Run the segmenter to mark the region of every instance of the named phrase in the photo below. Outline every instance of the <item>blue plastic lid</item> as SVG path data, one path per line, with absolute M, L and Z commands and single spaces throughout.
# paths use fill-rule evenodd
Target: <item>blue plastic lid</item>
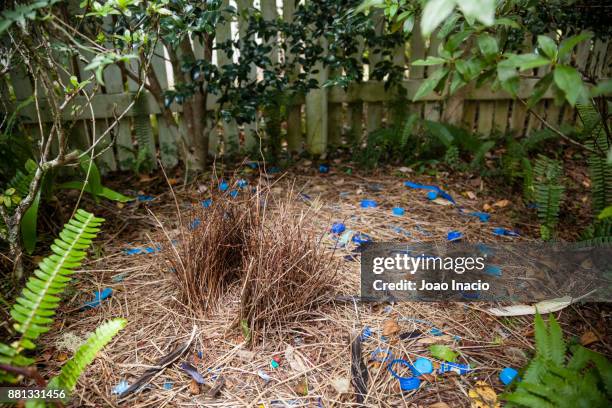
M 429 374 L 433 372 L 433 365 L 432 363 L 429 359 L 425 358 L 418 358 L 414 363 L 413 365 L 415 370 L 419 373 L 419 375 L 425 374 Z
M 202 207 L 206 208 L 210 207 L 212 203 L 212 199 L 206 199 L 201 202 Z
M 345 231 L 346 228 L 344 224 L 339 222 L 334 222 L 336 223 L 333 223 L 331 228 L 331 232 L 335 234 L 339 234 Z
M 224 181 L 221 181 L 219 184 L 219 190 L 223 192 L 227 190 L 229 187 L 228 183 Z
M 320 164 L 319 167 L 319 172 L 322 173 L 328 173 L 330 168 L 329 167 L 328 165 L 324 164 Z
M 362 208 L 373 208 L 377 207 L 377 205 L 376 201 L 368 199 L 363 199 L 360 204 Z
M 499 378 L 501 382 L 505 385 L 508 385 L 513 382 L 518 375 L 518 371 L 516 369 L 509 367 L 505 367 L 507 368 L 502 369 L 500 373 L 499 374 Z
M 360 244 L 372 241 L 371 240 L 371 238 L 367 235 L 362 233 L 358 233 L 354 235 L 353 234 L 352 240 L 354 243 L 359 244 Z
M 393 215 L 397 216 L 401 216 L 405 214 L 405 212 L 404 208 L 400 207 L 394 207 L 392 210 Z
M 430 191 L 427 193 L 427 197 L 429 200 L 433 200 L 437 198 L 438 197 L 438 193 L 434 191 Z

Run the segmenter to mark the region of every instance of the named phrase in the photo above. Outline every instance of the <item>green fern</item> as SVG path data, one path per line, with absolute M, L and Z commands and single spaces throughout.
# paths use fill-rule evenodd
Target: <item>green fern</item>
M 608 144 L 605 134 L 601 132 L 596 139 L 586 143 L 594 152 L 589 152 L 587 160 L 589 167 L 592 185 L 592 207 L 595 214 L 599 214 L 603 209 L 612 204 L 612 164 L 608 162 L 604 152 L 607 152 L 610 147 Z
M 96 330 L 76 352 L 73 358 L 63 365 L 59 375 L 53 378 L 48 384 L 48 388 L 57 389 L 63 389 L 69 392 L 73 391 L 76 385 L 78 379 L 87 366 L 93 361 L 98 352 L 108 344 L 119 331 L 124 328 L 127 323 L 125 319 L 120 318 L 111 320 L 99 326 Z
M 135 100 L 134 109 L 135 114 L 134 119 L 134 131 L 138 145 L 138 149 L 134 171 L 138 172 L 144 171 L 149 172 L 155 167 L 154 154 L 150 148 L 150 141 L 152 138 L 151 121 L 150 121 L 146 98 L 141 95 Z
M 565 187 L 561 183 L 562 169 L 559 162 L 540 155 L 536 161 L 533 170 L 534 177 L 533 184 L 534 197 L 536 202 L 538 215 L 541 223 L 541 233 L 542 239 L 547 240 L 551 239 L 558 220 L 560 210 L 560 206 L 564 196 Z
M 572 355 L 568 362 L 567 348 L 559 325 L 551 314 L 548 327 L 539 314 L 535 316 L 536 354 L 521 376 L 521 381 L 516 382 L 514 391 L 501 395 L 502 399 L 508 402 L 507 407 L 575 407 L 579 406 L 590 407 L 606 407 L 609 400 L 612 396 L 612 365 L 604 356 L 580 346 L 571 347 Z
M 90 246 L 104 220 L 96 217 L 85 211 L 79 209 L 75 215 L 64 227 L 59 239 L 55 240 L 51 247 L 53 254 L 43 259 L 27 282 L 25 287 L 13 306 L 10 313 L 15 321 L 14 328 L 21 336 L 9 346 L 0 343 L 0 362 L 20 366 L 32 365 L 33 360 L 21 354 L 26 350 L 35 349 L 34 341 L 42 334 L 48 331 L 52 322 L 62 294 L 73 273 L 80 265 L 86 254 L 85 250 Z M 0 373 L 0 380 L 15 381 L 14 376 Z

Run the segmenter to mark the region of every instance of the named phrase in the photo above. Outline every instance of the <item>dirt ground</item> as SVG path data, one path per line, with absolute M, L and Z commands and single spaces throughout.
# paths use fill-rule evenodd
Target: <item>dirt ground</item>
M 163 178 L 135 181 L 133 193 L 150 195 L 131 205 L 91 204 L 91 210 L 108 219 L 94 251 L 97 255 L 77 276 L 74 287 L 58 316 L 56 328 L 43 338 L 40 365 L 52 372 L 73 353 L 69 351 L 97 325 L 113 317 L 127 317 L 128 325 L 99 355 L 78 384 L 73 406 L 106 406 L 151 407 L 176 406 L 236 407 L 357 406 L 353 386 L 344 389 L 351 376 L 350 341 L 368 327 L 372 333 L 363 343 L 362 357 L 367 362 L 377 348 L 389 348 L 395 357 L 412 361 L 419 357 L 431 357 L 427 347 L 432 344 L 446 344 L 461 353 L 458 362 L 473 368 L 465 375 L 450 374 L 425 376 L 419 389 L 401 394 L 398 381 L 378 361 L 368 361 L 369 378 L 366 407 L 427 407 L 443 401 L 450 407 L 470 406 L 469 391 L 478 380 L 490 384 L 498 394 L 504 391 L 498 375 L 502 367 L 522 367 L 533 352 L 532 316 L 499 319 L 483 311 L 489 306 L 478 303 L 412 303 L 384 304 L 347 301 L 350 296 L 359 294 L 359 261 L 350 261 L 350 249 L 335 250 L 340 259 L 340 284 L 327 303 L 310 311 L 307 320 L 284 327 L 251 349 L 246 346 L 240 329 L 231 326 L 239 310 L 238 287 L 230 291 L 220 306 L 207 316 L 196 315 L 182 303 L 174 274 L 155 247 L 163 238 L 159 222 L 169 231 L 177 227 L 176 207 Z M 478 178 L 456 178 L 447 184 L 427 176 L 416 176 L 402 168 L 384 172 L 389 176 L 348 174 L 333 167 L 327 175 L 308 165 L 274 177 L 273 194 L 280 194 L 292 187 L 302 193 L 295 208 L 311 211 L 312 227 L 320 230 L 324 244 L 331 251 L 334 245 L 329 229 L 333 222 L 343 221 L 349 229 L 370 235 L 376 241 L 404 240 L 442 243 L 451 229 L 461 231 L 468 242 L 526 241 L 537 228 L 535 218 L 524 216 L 526 208 L 486 189 Z M 590 330 L 605 340 L 592 346 L 609 355 L 609 310 L 593 304 L 572 306 L 557 313 L 567 337 L 579 337 Z M 144 390 L 120 399 L 112 391 L 122 380 L 130 384 L 148 368 L 187 339 L 195 329 L 195 338 L 190 348 L 182 357 L 155 376 Z M 424 192 L 403 186 L 405 180 L 439 185 L 467 210 L 482 211 L 486 204 L 492 218 L 486 223 L 460 213 L 456 207 L 438 204 L 427 199 Z M 182 212 L 206 198 L 206 191 L 196 183 L 184 186 L 171 179 Z M 112 288 L 114 294 L 92 310 L 80 311 L 80 306 L 104 288 Z M 179 364 L 190 361 L 208 383 L 194 391 L 190 378 Z M 520 237 L 498 237 L 491 232 L 494 226 L 521 230 Z M 220 376 L 226 381 L 218 396 L 210 397 L 208 390 Z M 375 199 L 379 206 L 364 210 L 358 205 L 362 199 Z M 126 249 L 153 247 L 153 253 L 127 254 Z M 383 327 L 398 324 L 393 335 L 383 338 Z M 404 216 L 392 216 L 391 207 L 400 206 L 406 209 Z M 292 350 L 300 364 L 291 364 L 287 351 Z M 255 172 L 242 175 L 253 183 Z

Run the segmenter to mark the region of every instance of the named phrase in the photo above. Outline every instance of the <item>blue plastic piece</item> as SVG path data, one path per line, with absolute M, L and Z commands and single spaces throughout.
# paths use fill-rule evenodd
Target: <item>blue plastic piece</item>
M 404 208 L 400 207 L 394 207 L 392 210 L 392 214 L 396 216 L 402 216 L 406 213 L 405 212 Z
M 196 218 L 190 223 L 189 228 L 191 230 L 195 229 L 201 225 L 201 220 L 198 218 Z
M 125 380 L 121 380 L 112 390 L 112 394 L 115 394 L 120 395 L 126 391 L 129 387 L 129 385 L 127 381 Z
M 449 362 L 445 362 L 440 365 L 440 367 L 438 371 L 439 374 L 445 374 L 443 373 L 453 372 L 460 375 L 464 375 L 466 374 L 471 370 L 469 365 L 462 364 Z
M 435 200 L 438 196 L 437 192 L 433 191 L 429 191 L 426 196 L 430 200 Z
M 212 204 L 212 199 L 208 198 L 210 199 L 203 200 L 201 203 L 202 207 L 207 208 L 209 208 Z
M 126 249 L 125 252 L 128 255 L 134 255 L 139 254 L 144 251 L 140 248 L 133 248 L 129 249 Z
M 94 292 L 94 300 L 85 303 L 83 307 L 83 309 L 89 309 L 94 308 L 100 305 L 101 301 L 106 299 L 112 296 L 113 291 L 112 288 L 106 288 L 101 291 L 98 291 Z
M 518 375 L 518 371 L 516 369 L 509 367 L 505 367 L 507 368 L 502 369 L 500 373 L 499 374 L 499 378 L 502 383 L 506 386 L 513 382 L 516 379 Z
M 496 265 L 487 265 L 485 268 L 484 272 L 488 275 L 498 277 L 502 276 L 502 272 L 501 267 L 500 267 Z
M 219 184 L 219 190 L 223 192 L 224 192 L 229 189 L 229 185 L 226 181 L 222 180 Z
M 331 228 L 331 232 L 335 234 L 340 234 L 344 232 L 346 228 L 344 224 L 339 222 L 335 222 L 337 223 L 333 223 Z
M 312 200 L 311 196 L 310 196 L 307 194 L 303 193 L 299 193 L 299 197 L 304 201 L 310 201 Z
M 241 189 L 247 186 L 248 185 L 248 181 L 244 179 L 239 179 L 237 182 L 237 187 Z
M 138 195 L 137 198 L 138 201 L 141 202 L 146 202 L 153 201 L 155 198 L 153 196 L 147 195 Z
M 434 327 L 430 330 L 430 334 L 432 334 L 434 336 L 441 336 L 445 333 L 439 329 Z
M 429 359 L 425 358 L 418 358 L 414 363 L 414 368 L 419 374 L 420 375 L 427 374 L 431 374 L 433 371 L 433 365 L 431 361 Z
M 391 362 L 388 366 L 389 372 L 399 381 L 401 390 L 404 391 L 410 391 L 420 388 L 421 381 L 416 377 L 401 377 L 394 371 L 393 366 L 396 364 L 400 364 L 410 368 L 411 372 L 415 375 L 419 375 L 415 368 L 411 365 L 405 360 L 401 359 L 396 359 Z
M 488 222 L 490 218 L 490 214 L 482 212 L 472 212 L 468 214 L 470 216 L 477 217 L 479 218 L 481 222 Z
M 274 166 L 275 167 L 271 167 L 268 171 L 269 174 L 275 174 L 280 173 L 280 169 L 279 168 Z
M 236 198 L 238 196 L 239 192 L 238 190 L 231 190 L 229 194 L 231 198 Z
M 354 243 L 359 244 L 359 245 L 365 243 L 370 242 L 372 241 L 371 237 L 370 237 L 366 234 L 360 233 L 356 233 L 358 234 L 353 235 L 352 240 Z
M 365 199 L 361 201 L 360 206 L 363 208 L 373 208 L 377 207 L 377 205 L 376 201 L 368 199 Z
M 493 234 L 499 236 L 508 236 L 515 237 L 520 235 L 517 232 L 513 231 L 500 227 L 495 227 L 497 228 L 493 228 Z
M 248 162 L 247 165 L 249 167 L 252 169 L 257 169 L 259 166 L 258 162 Z
M 371 354 L 370 359 L 373 361 L 379 362 L 383 363 L 388 362 L 393 360 L 393 353 L 388 349 L 376 348 Z
M 330 169 L 328 165 L 326 164 L 320 164 L 319 167 L 319 173 L 328 173 Z
M 165 381 L 163 384 L 163 388 L 166 390 L 168 390 L 172 389 L 173 385 L 173 382 L 169 381 Z
M 407 181 L 403 184 L 407 187 L 409 187 L 415 189 L 420 189 L 429 190 L 432 192 L 434 192 L 441 197 L 449 201 L 454 204 L 456 204 L 455 200 L 447 193 L 443 191 L 443 190 L 436 186 L 428 185 L 424 185 L 408 181 Z
M 460 240 L 463 238 L 463 234 L 461 232 L 457 231 L 450 231 L 447 235 L 447 240 L 451 242 Z
M 366 340 L 372 336 L 372 331 L 370 327 L 368 326 L 366 326 L 362 331 L 361 335 L 361 339 L 362 341 Z

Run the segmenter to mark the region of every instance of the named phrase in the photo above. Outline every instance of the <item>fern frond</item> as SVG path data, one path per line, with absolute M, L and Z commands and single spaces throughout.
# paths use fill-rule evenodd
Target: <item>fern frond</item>
M 595 139 L 586 143 L 594 152 L 589 152 L 587 160 L 589 168 L 592 186 L 592 206 L 595 214 L 599 214 L 603 209 L 612 204 L 612 164 L 608 162 L 607 158 L 603 152 L 607 152 L 609 148 L 608 142 L 605 135 L 602 131 Z
M 134 131 L 138 145 L 138 150 L 136 164 L 136 171 L 144 170 L 148 172 L 155 167 L 154 154 L 151 150 L 150 145 L 150 140 L 152 140 L 152 134 L 150 118 L 146 100 L 143 96 L 139 96 L 136 100 L 134 106 L 135 115 L 134 118 Z
M 51 247 L 53 254 L 45 258 L 34 272 L 34 276 L 30 277 L 25 287 L 10 312 L 16 322 L 15 329 L 23 335 L 16 343 L 15 348 L 19 354 L 24 349 L 31 349 L 35 348 L 33 341 L 49 330 L 55 311 L 59 304 L 60 298 L 75 269 L 79 267 L 86 254 L 85 250 L 89 247 L 99 231 L 99 227 L 104 220 L 93 215 L 83 210 L 79 209 L 74 216 L 64 227 L 60 235 L 60 239 L 56 239 Z
M 49 383 L 48 388 L 57 389 L 63 389 L 69 392 L 73 391 L 80 376 L 89 364 L 93 361 L 97 354 L 105 345 L 109 343 L 118 332 L 126 326 L 127 320 L 119 318 L 111 320 L 99 326 L 76 352 L 73 358 L 63 365 L 59 375 L 53 378 Z
M 538 214 L 541 224 L 542 238 L 548 240 L 557 223 L 560 210 L 561 203 L 563 199 L 565 188 L 561 183 L 562 168 L 559 162 L 540 155 L 536 161 L 533 170 L 534 177 L 533 184 L 534 196 L 538 210 Z
M 536 345 L 536 356 L 540 356 L 545 359 L 549 359 L 550 351 L 549 352 L 548 331 L 546 325 L 540 314 L 536 313 L 534 321 L 534 333 Z
M 556 364 L 562 366 L 565 362 L 566 345 L 563 338 L 563 334 L 560 326 L 552 314 L 550 314 L 548 319 L 549 325 L 548 348 L 549 352 L 550 360 Z

